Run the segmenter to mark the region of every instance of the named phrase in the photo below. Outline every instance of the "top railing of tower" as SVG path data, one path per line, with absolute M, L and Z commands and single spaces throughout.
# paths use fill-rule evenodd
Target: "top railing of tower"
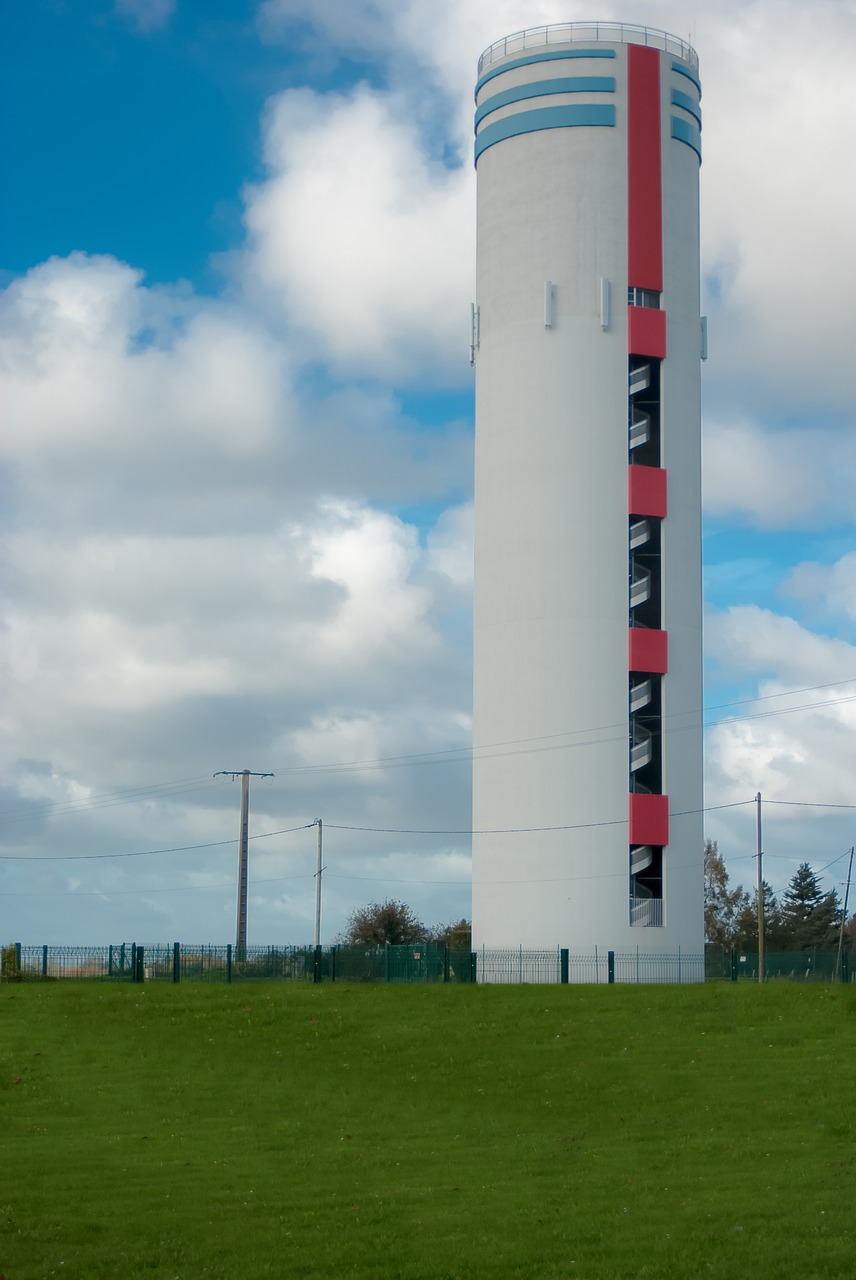
M 664 31 L 635 24 L 607 22 L 586 23 L 576 22 L 533 27 L 510 35 L 489 46 L 479 58 L 478 75 L 492 64 L 512 54 L 532 48 L 562 44 L 593 41 L 646 45 L 668 52 L 681 59 L 694 69 L 698 70 L 698 55 L 689 43 Z

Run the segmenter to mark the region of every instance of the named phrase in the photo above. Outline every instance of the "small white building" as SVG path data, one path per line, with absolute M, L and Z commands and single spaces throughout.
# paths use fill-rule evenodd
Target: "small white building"
M 702 704 L 701 642 L 699 184 L 701 115 L 697 55 L 683 40 L 628 24 L 574 24 L 527 30 L 492 45 L 480 59 L 476 92 L 475 155 L 478 178 L 478 260 L 472 343 L 476 382 L 473 883 L 474 946 L 697 953 L 703 949 Z

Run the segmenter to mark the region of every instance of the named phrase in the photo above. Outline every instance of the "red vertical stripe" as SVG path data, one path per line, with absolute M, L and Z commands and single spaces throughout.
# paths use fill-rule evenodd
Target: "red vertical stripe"
M 630 43 L 627 48 L 628 58 L 628 286 L 662 291 L 662 216 L 660 58 L 658 50 Z

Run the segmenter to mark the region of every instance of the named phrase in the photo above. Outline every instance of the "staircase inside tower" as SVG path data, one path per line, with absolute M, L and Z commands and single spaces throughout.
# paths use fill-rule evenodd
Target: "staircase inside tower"
M 660 362 L 642 357 L 630 356 L 629 367 L 628 427 L 629 461 L 639 465 L 660 466 Z
M 636 845 L 630 848 L 630 925 L 640 927 L 662 927 L 664 923 L 663 914 L 663 849 L 654 846 Z
M 659 629 L 661 625 L 660 556 L 661 520 L 649 518 L 637 518 L 630 516 L 629 532 L 629 626 Z
M 629 677 L 629 793 L 662 795 L 663 785 L 662 715 L 663 675 L 633 670 Z M 629 624 L 630 628 L 662 629 L 661 572 L 662 519 L 631 512 L 628 532 Z M 631 355 L 629 362 L 628 401 L 628 461 L 635 466 L 660 467 L 661 457 L 660 418 L 660 361 Z M 662 927 L 664 922 L 663 881 L 663 848 L 651 845 L 630 845 L 630 924 L 639 927 Z

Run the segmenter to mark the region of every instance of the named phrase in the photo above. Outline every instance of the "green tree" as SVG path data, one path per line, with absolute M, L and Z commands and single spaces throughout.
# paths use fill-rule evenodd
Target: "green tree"
M 463 950 L 470 951 L 472 944 L 472 929 L 471 922 L 464 917 L 455 923 L 437 926 L 430 931 L 431 939 L 440 945 L 447 946 L 453 950 Z
M 732 890 L 728 889 L 729 877 L 723 859 L 719 852 L 717 842 L 707 839 L 704 845 L 704 917 L 706 942 L 729 947 L 734 940 L 738 918 L 742 910 L 749 906 L 749 897 L 740 886 Z
M 393 899 L 388 899 L 380 903 L 374 902 L 352 911 L 345 929 L 338 939 L 341 944 L 360 946 L 407 945 L 425 940 L 428 932 L 409 905 Z
M 818 877 L 807 862 L 799 866 L 783 895 L 781 918 L 786 948 L 796 950 L 823 949 L 837 946 L 840 923 L 840 906 L 835 889 L 824 895 Z
M 752 896 L 744 895 L 744 902 L 735 918 L 732 945 L 735 949 L 751 952 L 758 952 L 757 888 Z M 767 950 L 783 949 L 783 935 L 780 906 L 769 884 L 765 880 L 763 884 L 764 920 L 764 943 Z

